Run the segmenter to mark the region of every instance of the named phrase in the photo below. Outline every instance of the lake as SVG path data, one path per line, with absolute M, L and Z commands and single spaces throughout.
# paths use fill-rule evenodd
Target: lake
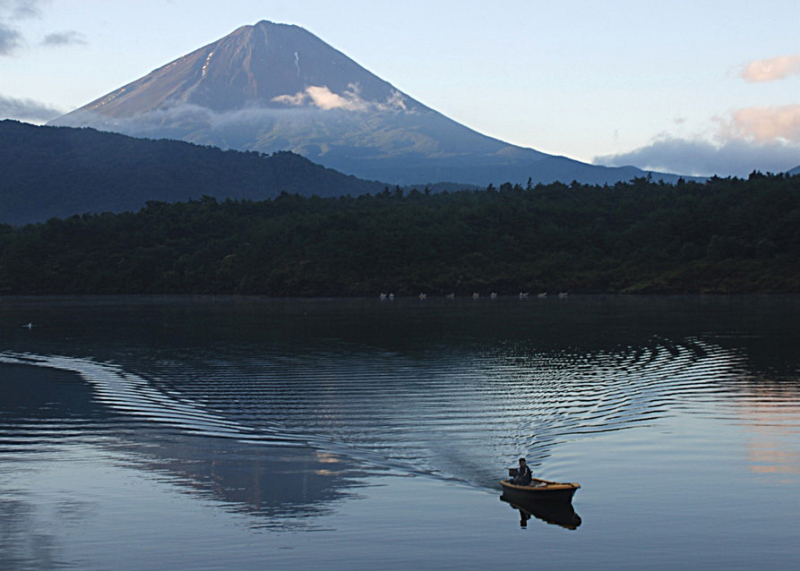
M 278 300 L 262 298 L 126 297 L 3 298 L 0 302 L 0 570 L 282 569 L 499 569 L 522 566 L 546 569 L 797 569 L 800 559 L 800 298 L 795 296 L 688 297 L 552 296 L 547 298 Z M 537 477 L 582 484 L 570 506 L 520 508 L 501 500 L 498 482 L 523 455 Z

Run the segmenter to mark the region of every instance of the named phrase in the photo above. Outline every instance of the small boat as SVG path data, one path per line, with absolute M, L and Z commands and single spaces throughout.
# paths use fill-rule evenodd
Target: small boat
M 562 483 L 545 480 L 534 477 L 529 485 L 520 485 L 514 484 L 506 480 L 501 480 L 500 483 L 503 488 L 505 494 L 517 496 L 531 500 L 542 501 L 570 501 L 575 493 L 581 486 L 576 483 Z

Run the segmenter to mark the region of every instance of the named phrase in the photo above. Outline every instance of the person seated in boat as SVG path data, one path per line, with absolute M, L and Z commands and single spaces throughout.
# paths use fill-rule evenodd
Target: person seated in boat
M 532 473 L 529 467 L 527 466 L 525 458 L 519 458 L 519 466 L 516 470 L 514 475 L 510 482 L 516 485 L 530 485 L 532 478 Z

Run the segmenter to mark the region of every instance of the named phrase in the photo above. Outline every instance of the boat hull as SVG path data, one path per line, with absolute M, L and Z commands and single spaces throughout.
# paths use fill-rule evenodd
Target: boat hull
M 563 483 L 555 482 L 534 478 L 530 485 L 517 485 L 505 480 L 499 481 L 505 494 L 511 497 L 523 498 L 534 501 L 548 501 L 569 502 L 580 487 L 578 483 Z

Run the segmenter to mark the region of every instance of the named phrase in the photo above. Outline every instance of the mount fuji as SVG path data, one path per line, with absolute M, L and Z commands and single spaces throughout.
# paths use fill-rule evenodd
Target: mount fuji
M 224 148 L 268 153 L 289 150 L 330 168 L 362 178 L 397 184 L 421 184 L 443 182 L 483 185 L 507 182 L 562 182 L 611 183 L 648 174 L 634 167 L 612 168 L 597 166 L 516 146 L 479 133 L 452 120 L 392 86 L 301 27 L 263 21 L 251 26 L 244 26 L 218 40 L 153 71 L 147 75 L 51 122 L 58 126 L 88 127 L 146 138 L 168 138 Z M 654 177 L 670 182 L 678 176 L 654 173 Z

